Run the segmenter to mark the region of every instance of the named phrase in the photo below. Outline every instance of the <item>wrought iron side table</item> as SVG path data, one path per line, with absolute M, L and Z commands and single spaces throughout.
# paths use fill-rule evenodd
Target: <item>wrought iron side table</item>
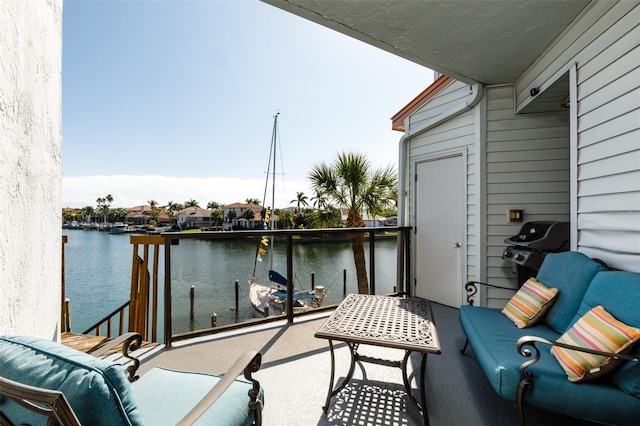
M 356 361 L 401 368 L 406 392 L 408 397 L 418 408 L 423 416 L 425 425 L 429 425 L 424 384 L 427 353 L 439 354 L 441 351 L 436 329 L 432 317 L 429 301 L 423 299 L 354 294 L 351 294 L 344 300 L 316 333 L 315 338 L 328 339 L 331 357 L 331 373 L 328 394 L 323 410 L 327 414 L 331 398 L 340 392 L 352 378 Z M 351 362 L 347 376 L 334 391 L 335 366 L 334 341 L 346 342 L 350 350 Z M 357 351 L 360 344 L 378 346 L 404 350 L 405 354 L 401 361 L 386 360 L 360 355 Z M 422 354 L 419 383 L 420 403 L 413 395 L 407 372 L 407 364 L 410 354 L 415 351 Z

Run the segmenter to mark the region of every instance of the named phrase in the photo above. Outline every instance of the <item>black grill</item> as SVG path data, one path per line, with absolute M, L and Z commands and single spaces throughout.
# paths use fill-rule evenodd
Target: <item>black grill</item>
M 570 229 L 568 222 L 537 221 L 525 223 L 521 228 L 518 234 L 503 241 L 509 245 L 503 253 L 502 259 L 515 263 L 518 285 L 522 285 L 527 279 L 536 275 L 547 253 L 553 253 L 569 250 Z

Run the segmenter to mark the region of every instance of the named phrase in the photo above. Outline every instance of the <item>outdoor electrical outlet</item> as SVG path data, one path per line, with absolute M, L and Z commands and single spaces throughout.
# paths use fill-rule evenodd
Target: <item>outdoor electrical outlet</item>
M 509 222 L 522 222 L 523 220 L 523 210 L 521 209 L 510 209 L 509 212 Z

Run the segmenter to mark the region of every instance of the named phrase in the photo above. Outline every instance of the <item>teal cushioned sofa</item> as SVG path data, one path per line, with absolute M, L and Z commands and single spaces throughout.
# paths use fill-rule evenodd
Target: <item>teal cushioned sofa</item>
M 68 424 L 97 425 L 176 425 L 190 412 L 185 423 L 216 425 L 248 425 L 261 423 L 262 390 L 257 382 L 250 375 L 260 367 L 260 355 L 254 352 L 247 352 L 224 376 L 174 371 L 156 368 L 129 384 L 122 366 L 75 350 L 54 342 L 37 338 L 21 336 L 1 336 L 0 341 L 0 417 L 11 424 L 47 425 L 47 418 L 18 404 L 23 399 L 30 400 L 33 391 L 60 391 L 72 411 Z M 190 413 L 201 402 L 205 408 L 197 408 L 202 414 Z M 17 398 L 9 391 L 16 389 L 22 398 Z M 247 380 L 235 379 L 243 371 Z M 207 397 L 215 402 L 206 408 Z M 62 424 L 68 423 L 63 419 L 57 419 Z M 211 392 L 221 395 L 207 395 Z M 66 404 L 59 401 L 55 404 Z
M 640 425 L 640 355 L 640 343 L 636 346 L 626 360 L 612 372 L 595 380 L 579 383 L 569 382 L 565 373 L 550 352 L 551 345 L 585 313 L 594 306 L 601 305 L 616 318 L 628 325 L 640 328 L 640 274 L 636 273 L 610 270 L 579 252 L 564 252 L 547 255 L 536 278 L 549 287 L 559 288 L 557 299 L 542 320 L 529 328 L 519 329 L 498 309 L 466 305 L 461 307 L 459 315 L 460 321 L 477 361 L 494 389 L 503 399 L 518 403 L 521 423 L 525 423 L 521 405 L 529 405 L 545 410 L 601 423 L 619 425 Z M 467 291 L 474 294 L 477 283 L 467 283 Z

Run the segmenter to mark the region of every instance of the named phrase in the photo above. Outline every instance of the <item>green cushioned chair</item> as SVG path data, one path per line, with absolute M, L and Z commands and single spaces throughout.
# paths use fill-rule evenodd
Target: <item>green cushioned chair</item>
M 261 356 L 257 352 L 246 352 L 223 376 L 166 370 L 156 367 L 138 379 L 135 373 L 138 362 L 128 369 L 129 382 L 122 366 L 47 340 L 23 336 L 2 336 L 0 340 L 0 424 L 16 425 L 20 424 L 39 425 L 53 424 L 54 420 L 60 425 L 173 425 L 178 424 L 261 425 L 261 409 L 263 402 L 263 394 L 259 384 L 251 375 L 260 368 Z M 124 337 L 123 354 L 130 359 L 129 350 L 134 350 L 141 342 L 140 334 L 130 333 Z M 236 379 L 243 372 L 246 380 Z

